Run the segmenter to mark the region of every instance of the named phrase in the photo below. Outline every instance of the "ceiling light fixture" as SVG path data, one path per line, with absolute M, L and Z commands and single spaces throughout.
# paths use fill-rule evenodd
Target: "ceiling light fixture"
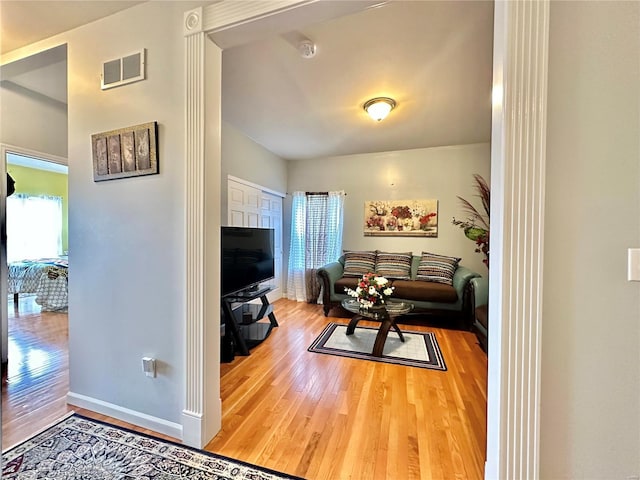
M 396 103 L 393 99 L 386 97 L 379 97 L 368 100 L 363 107 L 366 112 L 370 115 L 373 120 L 379 121 L 383 120 L 395 107 Z

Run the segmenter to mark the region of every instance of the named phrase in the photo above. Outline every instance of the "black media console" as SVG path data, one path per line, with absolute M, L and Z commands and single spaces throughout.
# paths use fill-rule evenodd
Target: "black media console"
M 222 297 L 222 305 L 225 327 L 225 336 L 231 334 L 227 341 L 232 340 L 239 355 L 250 355 L 249 350 L 263 341 L 270 333 L 273 327 L 279 327 L 273 311 L 273 307 L 267 299 L 267 294 L 273 289 L 270 287 L 246 291 Z M 252 304 L 247 302 L 260 298 L 262 304 Z

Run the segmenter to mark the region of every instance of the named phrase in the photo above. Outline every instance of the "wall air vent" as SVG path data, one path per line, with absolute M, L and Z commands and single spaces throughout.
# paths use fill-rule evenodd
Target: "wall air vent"
M 141 50 L 126 56 L 112 60 L 104 62 L 102 66 L 101 83 L 102 90 L 104 90 L 123 85 L 139 81 L 145 79 L 145 49 Z

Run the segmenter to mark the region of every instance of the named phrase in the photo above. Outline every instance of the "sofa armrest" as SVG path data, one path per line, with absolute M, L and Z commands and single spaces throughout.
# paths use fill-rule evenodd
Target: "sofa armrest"
M 458 294 L 459 298 L 463 298 L 465 291 L 470 280 L 477 277 L 481 277 L 478 273 L 474 272 L 468 268 L 463 266 L 459 266 L 456 270 L 454 274 L 453 281 L 453 286 L 456 290 Z
M 489 284 L 488 279 L 484 277 L 478 277 L 471 279 L 470 283 L 472 291 L 472 295 L 473 307 L 474 309 L 481 306 L 488 304 Z
M 473 314 L 472 301 L 470 292 L 469 283 L 472 279 L 480 276 L 479 274 L 463 266 L 459 266 L 454 273 L 453 282 L 453 286 L 456 290 L 462 305 L 461 314 L 462 312 L 462 318 L 465 329 L 471 330 L 473 319 Z
M 488 350 L 488 309 L 489 285 L 488 278 L 482 277 L 475 277 L 469 283 L 469 289 L 471 300 L 473 316 L 473 326 L 480 345 L 486 353 Z
M 320 280 L 322 285 L 322 297 L 325 315 L 327 317 L 332 299 L 335 295 L 335 291 L 334 288 L 335 282 L 343 276 L 344 268 L 343 263 L 336 261 L 319 268 L 316 273 Z
M 334 282 L 343 277 L 344 268 L 341 263 L 336 261 L 328 264 L 321 267 L 317 270 L 317 274 L 324 276 L 328 279 L 331 287 L 331 294 L 335 293 L 333 290 Z

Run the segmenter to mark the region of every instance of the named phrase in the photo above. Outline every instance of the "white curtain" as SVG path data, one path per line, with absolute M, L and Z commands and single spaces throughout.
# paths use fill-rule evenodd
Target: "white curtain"
M 327 263 L 338 259 L 341 253 L 342 245 L 344 201 L 345 194 L 342 190 L 325 194 L 307 194 L 303 192 L 294 192 L 292 204 L 291 239 L 287 285 L 287 297 L 294 300 L 316 302 L 320 295 L 320 285 L 316 276 L 316 270 Z
M 304 278 L 305 274 L 305 266 L 306 210 L 306 196 L 304 192 L 294 192 L 292 202 L 291 238 L 290 247 L 287 284 L 287 298 L 298 301 L 306 301 L 306 290 Z
M 24 260 L 59 256 L 62 252 L 62 198 L 57 196 L 32 196 L 25 194 L 14 194 L 7 198 L 7 258 L 9 262 Z
M 327 209 L 327 254 L 321 266 L 329 262 L 337 260 L 342 253 L 344 205 L 345 191 L 329 191 Z

